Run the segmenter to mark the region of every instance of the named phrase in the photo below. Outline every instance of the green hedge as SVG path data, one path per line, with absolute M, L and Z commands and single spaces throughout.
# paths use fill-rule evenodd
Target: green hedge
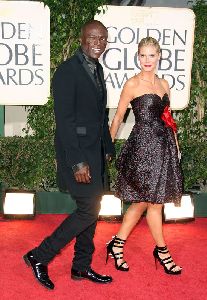
M 53 138 L 42 138 L 37 141 L 34 136 L 30 136 L 22 137 L 15 136 L 13 137 L 0 137 L 0 182 L 4 183 L 5 187 L 15 188 L 34 189 L 38 190 L 52 188 L 56 187 L 55 180 L 55 156 L 54 151 Z M 50 156 L 53 157 L 52 161 Z

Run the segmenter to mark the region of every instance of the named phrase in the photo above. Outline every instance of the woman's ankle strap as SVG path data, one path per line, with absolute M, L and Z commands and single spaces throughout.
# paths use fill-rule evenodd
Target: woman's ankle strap
M 166 245 L 162 247 L 160 247 L 156 245 L 156 249 L 160 252 L 165 251 L 167 250 L 167 246 Z
M 114 238 L 115 240 L 125 242 L 126 240 L 119 238 L 116 236 Z

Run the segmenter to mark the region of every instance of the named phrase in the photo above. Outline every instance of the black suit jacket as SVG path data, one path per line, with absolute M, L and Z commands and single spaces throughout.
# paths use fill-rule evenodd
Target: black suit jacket
M 55 144 L 57 164 L 57 182 L 60 190 L 69 191 L 72 196 L 90 196 L 102 194 L 103 190 L 102 174 L 101 174 L 103 162 L 103 153 L 114 153 L 114 147 L 110 136 L 108 124 L 108 117 L 106 113 L 106 106 L 107 98 L 102 66 L 99 64 L 101 79 L 104 89 L 104 97 L 101 97 L 100 93 L 93 76 L 84 58 L 80 48 L 73 56 L 59 66 L 54 75 L 52 83 L 53 87 L 54 105 L 56 124 Z M 72 167 L 81 162 L 87 162 L 90 168 L 91 177 L 91 183 L 87 184 L 76 182 L 73 172 Z

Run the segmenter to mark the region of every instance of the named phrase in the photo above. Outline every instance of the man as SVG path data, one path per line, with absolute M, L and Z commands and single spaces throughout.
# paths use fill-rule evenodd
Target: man
M 65 219 L 59 227 L 53 232 L 51 236 L 45 238 L 39 246 L 30 251 L 24 257 L 25 262 L 31 267 L 36 278 L 42 285 L 49 289 L 54 289 L 54 284 L 49 278 L 47 266 L 50 261 L 59 253 L 62 248 L 74 238 L 76 238 L 74 255 L 71 272 L 71 278 L 75 280 L 87 279 L 95 282 L 104 283 L 108 283 L 112 281 L 111 276 L 101 275 L 92 270 L 90 266 L 94 249 L 93 239 L 100 206 L 100 199 L 103 192 L 104 182 L 104 172 L 105 158 L 114 153 L 114 150 L 109 131 L 108 124 L 108 118 L 106 112 L 106 90 L 102 68 L 98 61 L 98 59 L 105 50 L 107 43 L 107 39 L 108 35 L 106 27 L 99 21 L 93 20 L 88 22 L 82 27 L 80 39 L 81 47 L 71 58 L 61 64 L 55 73 L 53 81 L 54 106 L 56 122 L 56 129 L 55 142 L 57 165 L 57 177 L 58 185 L 61 191 L 68 191 L 77 203 L 77 210 Z

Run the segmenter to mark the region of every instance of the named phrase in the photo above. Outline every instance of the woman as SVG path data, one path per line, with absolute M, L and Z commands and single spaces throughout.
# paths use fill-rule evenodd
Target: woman
M 182 193 L 182 181 L 178 156 L 179 152 L 176 134 L 176 126 L 171 116 L 169 109 L 170 102 L 169 99 L 170 92 L 168 83 L 165 79 L 161 79 L 155 74 L 158 62 L 160 58 L 160 46 L 154 38 L 148 37 L 141 40 L 138 46 L 138 58 L 140 62 L 141 72 L 128 80 L 125 84 L 121 94 L 119 104 L 110 129 L 111 136 L 113 141 L 121 124 L 127 108 L 130 103 L 135 116 L 135 124 L 125 144 L 122 149 L 117 162 L 118 175 L 115 187 L 117 197 L 131 204 L 124 217 L 123 222 L 116 236 L 107 244 L 107 255 L 106 262 L 108 259 L 108 255 L 111 254 L 115 260 L 115 266 L 117 270 L 124 271 L 128 271 L 129 267 L 123 257 L 123 249 L 125 241 L 145 210 L 147 210 L 146 218 L 153 238 L 156 244 L 153 255 L 157 264 L 157 259 L 163 267 L 166 273 L 174 275 L 181 274 L 182 268 L 174 263 L 170 255 L 163 236 L 162 223 L 162 208 L 164 203 L 173 202 L 179 206 Z

